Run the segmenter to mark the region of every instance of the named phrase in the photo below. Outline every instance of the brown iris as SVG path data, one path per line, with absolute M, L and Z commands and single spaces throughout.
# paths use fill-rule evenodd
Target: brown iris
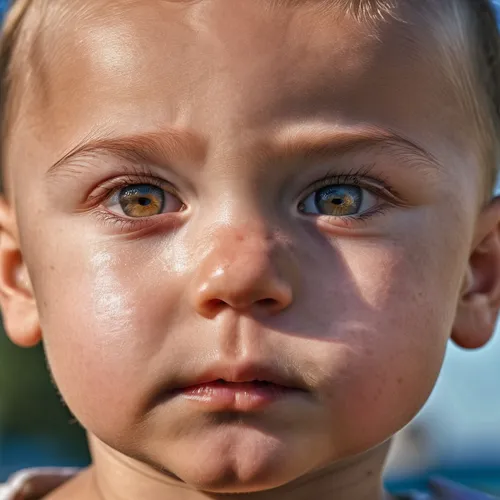
M 128 186 L 120 191 L 119 196 L 119 201 L 122 209 L 125 214 L 130 217 L 147 217 L 157 215 L 163 212 L 165 201 L 165 194 L 162 189 L 153 185 L 136 185 Z
M 358 213 L 360 209 L 362 201 L 362 189 L 356 186 L 342 185 L 332 185 L 321 189 L 316 192 L 315 200 L 315 204 L 319 212 L 326 215 L 337 216 L 353 215 Z

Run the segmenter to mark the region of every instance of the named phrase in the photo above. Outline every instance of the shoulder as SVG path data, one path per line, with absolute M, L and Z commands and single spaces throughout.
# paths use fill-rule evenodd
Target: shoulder
M 53 491 L 78 473 L 80 470 L 73 468 L 35 468 L 21 471 L 15 474 L 9 479 L 7 483 L 0 485 L 0 500 L 22 500 L 26 498 L 35 499 L 41 498 Z

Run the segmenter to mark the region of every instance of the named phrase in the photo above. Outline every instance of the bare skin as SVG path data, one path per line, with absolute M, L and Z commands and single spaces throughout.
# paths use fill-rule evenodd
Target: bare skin
M 383 500 L 382 474 L 390 438 L 412 419 L 427 399 L 438 375 L 449 338 L 469 349 L 484 345 L 492 334 L 500 299 L 499 203 L 483 204 L 482 174 L 466 118 L 450 96 L 426 45 L 416 43 L 411 30 L 426 32 L 417 22 L 410 28 L 392 19 L 374 28 L 311 3 L 271 10 L 265 0 L 210 0 L 198 2 L 130 1 L 117 11 L 115 0 L 92 0 L 83 11 L 47 35 L 47 45 L 62 47 L 46 67 L 49 83 L 44 102 L 29 102 L 12 130 L 8 154 L 10 200 L 0 203 L 0 288 L 6 327 L 13 341 L 28 347 L 43 339 L 53 375 L 69 407 L 88 431 L 94 466 L 47 498 L 51 500 L 128 500 L 140 498 L 190 500 L 244 498 L 250 500 Z M 170 392 L 216 364 L 237 376 L 259 363 L 267 365 L 305 390 L 301 394 L 284 398 L 259 411 L 227 414 L 208 410 Z M 126 215 L 117 196 L 126 185 L 154 185 L 165 193 L 164 211 L 145 217 Z M 350 216 L 318 212 L 314 195 L 326 185 L 362 190 L 363 202 Z

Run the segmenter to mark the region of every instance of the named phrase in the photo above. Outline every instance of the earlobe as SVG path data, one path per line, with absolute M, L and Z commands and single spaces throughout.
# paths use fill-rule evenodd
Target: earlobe
M 3 321 L 6 332 L 13 342 L 22 347 L 30 347 L 36 345 L 41 339 L 41 334 L 38 313 L 29 275 L 20 249 L 16 220 L 13 210 L 4 198 L 0 196 L 0 304 L 2 311 Z
M 482 347 L 487 343 L 493 334 L 500 306 L 500 200 L 497 198 L 486 207 L 479 217 L 472 249 L 460 294 L 457 312 L 452 333 L 452 340 L 460 347 L 471 349 Z

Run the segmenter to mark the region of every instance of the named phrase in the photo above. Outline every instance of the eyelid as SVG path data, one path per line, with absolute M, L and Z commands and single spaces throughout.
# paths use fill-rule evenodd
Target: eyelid
M 173 229 L 178 226 L 182 219 L 178 217 L 170 217 L 174 214 L 178 216 L 181 212 L 185 212 L 187 207 L 179 193 L 177 188 L 171 183 L 153 175 L 149 176 L 141 173 L 133 175 L 128 174 L 116 177 L 104 182 L 95 188 L 96 194 L 89 197 L 85 207 L 79 210 L 81 212 L 89 212 L 100 222 L 105 226 L 124 234 L 136 234 L 153 231 L 155 228 L 160 227 Z M 183 207 L 180 212 L 165 213 L 152 216 L 136 217 L 130 217 L 125 214 L 121 215 L 114 212 L 104 205 L 106 202 L 111 200 L 122 189 L 126 187 L 141 184 L 148 184 L 158 187 L 168 193 L 177 198 Z M 161 215 L 167 216 L 167 218 L 159 216 Z
M 401 204 L 397 194 L 394 191 L 384 180 L 368 176 L 359 172 L 357 173 L 339 174 L 329 175 L 329 174 L 310 185 L 301 195 L 299 199 L 299 203 L 303 202 L 307 198 L 316 191 L 324 187 L 335 185 L 350 185 L 369 190 L 377 196 L 384 198 L 393 203 Z
M 88 197 L 88 204 L 102 203 L 106 199 L 110 198 L 118 191 L 128 186 L 142 184 L 148 184 L 156 186 L 165 191 L 179 198 L 184 203 L 182 198 L 179 193 L 178 189 L 171 183 L 163 179 L 158 178 L 152 174 L 148 175 L 142 174 L 126 174 L 109 180 L 96 187 Z

